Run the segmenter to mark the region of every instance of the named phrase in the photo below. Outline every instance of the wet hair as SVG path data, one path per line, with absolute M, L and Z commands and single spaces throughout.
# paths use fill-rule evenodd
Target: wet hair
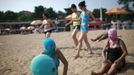
M 78 6 L 86 7 L 85 2 L 86 1 L 83 1 L 79 3 Z
M 49 17 L 49 15 L 47 13 L 43 13 L 43 15 L 47 17 L 48 19 Z
M 72 8 L 76 9 L 77 8 L 75 4 L 72 4 L 71 7 Z

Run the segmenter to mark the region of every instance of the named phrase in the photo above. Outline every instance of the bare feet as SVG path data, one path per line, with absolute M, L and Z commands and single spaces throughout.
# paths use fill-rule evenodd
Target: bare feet
M 93 71 L 91 71 L 91 75 L 99 75 Z
M 90 51 L 89 54 L 93 54 L 92 50 L 91 49 L 87 49 Z
M 91 50 L 89 54 L 94 54 Z
M 81 56 L 78 54 L 75 56 L 75 60 L 76 59 Z

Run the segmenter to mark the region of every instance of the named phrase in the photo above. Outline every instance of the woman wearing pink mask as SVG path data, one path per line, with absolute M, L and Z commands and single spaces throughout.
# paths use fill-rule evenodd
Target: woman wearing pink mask
M 122 68 L 125 64 L 125 58 L 128 53 L 126 47 L 125 43 L 121 39 L 117 38 L 117 30 L 113 28 L 109 30 L 108 33 L 108 38 L 109 38 L 104 47 L 102 52 L 103 60 L 101 68 L 96 71 L 92 71 L 91 75 L 104 75 L 102 74 L 106 73 L 106 75 L 114 75 L 118 69 Z

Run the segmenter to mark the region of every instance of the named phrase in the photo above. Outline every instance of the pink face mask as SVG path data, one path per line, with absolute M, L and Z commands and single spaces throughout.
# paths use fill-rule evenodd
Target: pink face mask
M 108 32 L 108 37 L 111 39 L 109 40 L 115 41 L 117 38 L 117 30 L 114 28 L 110 29 Z

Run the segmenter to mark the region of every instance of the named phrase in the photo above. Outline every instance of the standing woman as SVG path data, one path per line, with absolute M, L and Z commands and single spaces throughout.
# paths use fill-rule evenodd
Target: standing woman
M 43 15 L 42 15 L 44 20 L 43 20 L 42 24 L 39 29 L 43 28 L 44 26 L 44 31 L 43 31 L 45 35 L 46 38 L 50 37 L 53 29 L 54 29 L 55 26 L 54 25 L 51 19 L 50 20 L 48 14 L 43 13 Z
M 75 4 L 72 4 L 71 7 L 72 12 L 73 12 L 69 18 L 71 18 L 71 21 L 65 25 L 71 25 L 69 24 L 73 23 L 73 29 L 74 29 L 72 33 L 72 37 L 75 47 L 76 48 L 78 44 L 77 35 L 77 34 L 80 29 L 80 12 L 77 11 L 77 8 Z M 67 17 L 66 18 L 67 20 Z
M 89 43 L 87 38 L 87 34 L 89 29 L 88 23 L 89 25 L 89 19 L 90 17 L 94 19 L 95 21 L 94 17 L 91 12 L 89 12 L 86 8 L 85 1 L 83 1 L 79 3 L 79 7 L 82 11 L 81 16 L 81 25 L 80 29 L 81 33 L 79 39 L 77 47 L 78 51 L 78 52 L 75 58 L 76 60 L 80 55 L 80 51 L 82 47 L 82 41 L 84 40 L 85 43 L 88 49 L 89 51 L 90 49 L 90 54 L 92 54 L 92 51 Z

